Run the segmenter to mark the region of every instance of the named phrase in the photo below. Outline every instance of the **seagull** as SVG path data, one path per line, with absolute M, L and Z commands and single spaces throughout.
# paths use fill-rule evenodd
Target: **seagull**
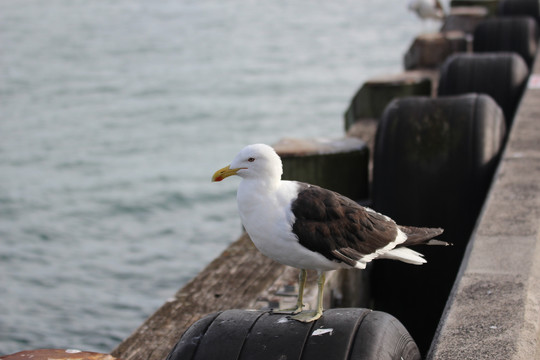
M 442 5 L 439 0 L 411 0 L 408 5 L 409 10 L 414 11 L 422 20 L 431 19 L 439 20 L 444 18 L 444 11 Z
M 302 182 L 281 180 L 282 170 L 282 161 L 272 147 L 264 144 L 252 144 L 242 149 L 229 165 L 215 172 L 211 181 L 218 182 L 234 174 L 242 178 L 237 190 L 237 203 L 240 217 L 244 227 L 253 242 L 260 252 L 282 264 L 300 269 L 298 297 L 295 308 L 275 310 L 274 313 L 287 313 L 295 320 L 308 323 L 317 319 L 323 314 L 323 294 L 325 279 L 325 272 L 342 268 L 352 268 L 365 269 L 367 264 L 375 259 L 392 259 L 418 265 L 426 263 L 423 255 L 406 247 L 420 244 L 439 245 L 448 245 L 448 243 L 433 239 L 442 233 L 444 229 L 398 226 L 392 219 L 369 208 L 361 206 L 354 201 L 333 191 Z M 318 272 L 318 291 L 316 309 L 303 311 L 303 294 L 308 269 Z

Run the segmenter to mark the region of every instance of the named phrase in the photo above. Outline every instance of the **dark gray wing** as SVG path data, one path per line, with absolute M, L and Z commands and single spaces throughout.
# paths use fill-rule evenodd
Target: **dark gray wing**
M 301 245 L 313 251 L 320 253 L 330 260 L 344 262 L 351 266 L 355 266 L 357 260 L 384 247 L 389 243 L 394 241 L 397 235 L 397 226 L 394 221 L 380 214 L 366 209 L 350 199 L 335 192 L 312 185 L 299 183 L 300 189 L 298 196 L 292 203 L 291 208 L 295 218 L 292 231 L 297 235 Z

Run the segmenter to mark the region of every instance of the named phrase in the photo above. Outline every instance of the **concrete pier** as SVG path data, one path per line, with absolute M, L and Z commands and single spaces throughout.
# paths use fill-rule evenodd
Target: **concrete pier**
M 475 231 L 470 242 L 429 354 L 427 359 L 540 359 L 540 62 L 537 56 L 529 83 L 517 111 L 507 145 Z

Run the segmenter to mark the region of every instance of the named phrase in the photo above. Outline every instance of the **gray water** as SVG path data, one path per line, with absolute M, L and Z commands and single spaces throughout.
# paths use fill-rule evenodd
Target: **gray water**
M 237 180 L 232 179 L 216 184 L 209 183 L 213 171 L 227 164 L 243 145 L 256 142 L 273 143 L 284 137 L 338 137 L 343 135 L 342 115 L 358 87 L 369 77 L 402 71 L 402 54 L 423 25 L 406 10 L 406 1 L 386 0 L 201 1 L 105 0 L 1 0 L 0 11 L 0 354 L 39 348 L 77 348 L 90 351 L 109 352 L 241 233 L 234 197 Z

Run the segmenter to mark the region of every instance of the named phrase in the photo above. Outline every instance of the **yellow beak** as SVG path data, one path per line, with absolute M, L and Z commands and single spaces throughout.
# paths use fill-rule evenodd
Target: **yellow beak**
M 242 169 L 243 168 L 239 168 L 231 169 L 229 165 L 215 172 L 213 176 L 212 177 L 212 182 L 216 182 L 221 181 L 226 178 L 233 175 L 236 175 L 238 171 Z

